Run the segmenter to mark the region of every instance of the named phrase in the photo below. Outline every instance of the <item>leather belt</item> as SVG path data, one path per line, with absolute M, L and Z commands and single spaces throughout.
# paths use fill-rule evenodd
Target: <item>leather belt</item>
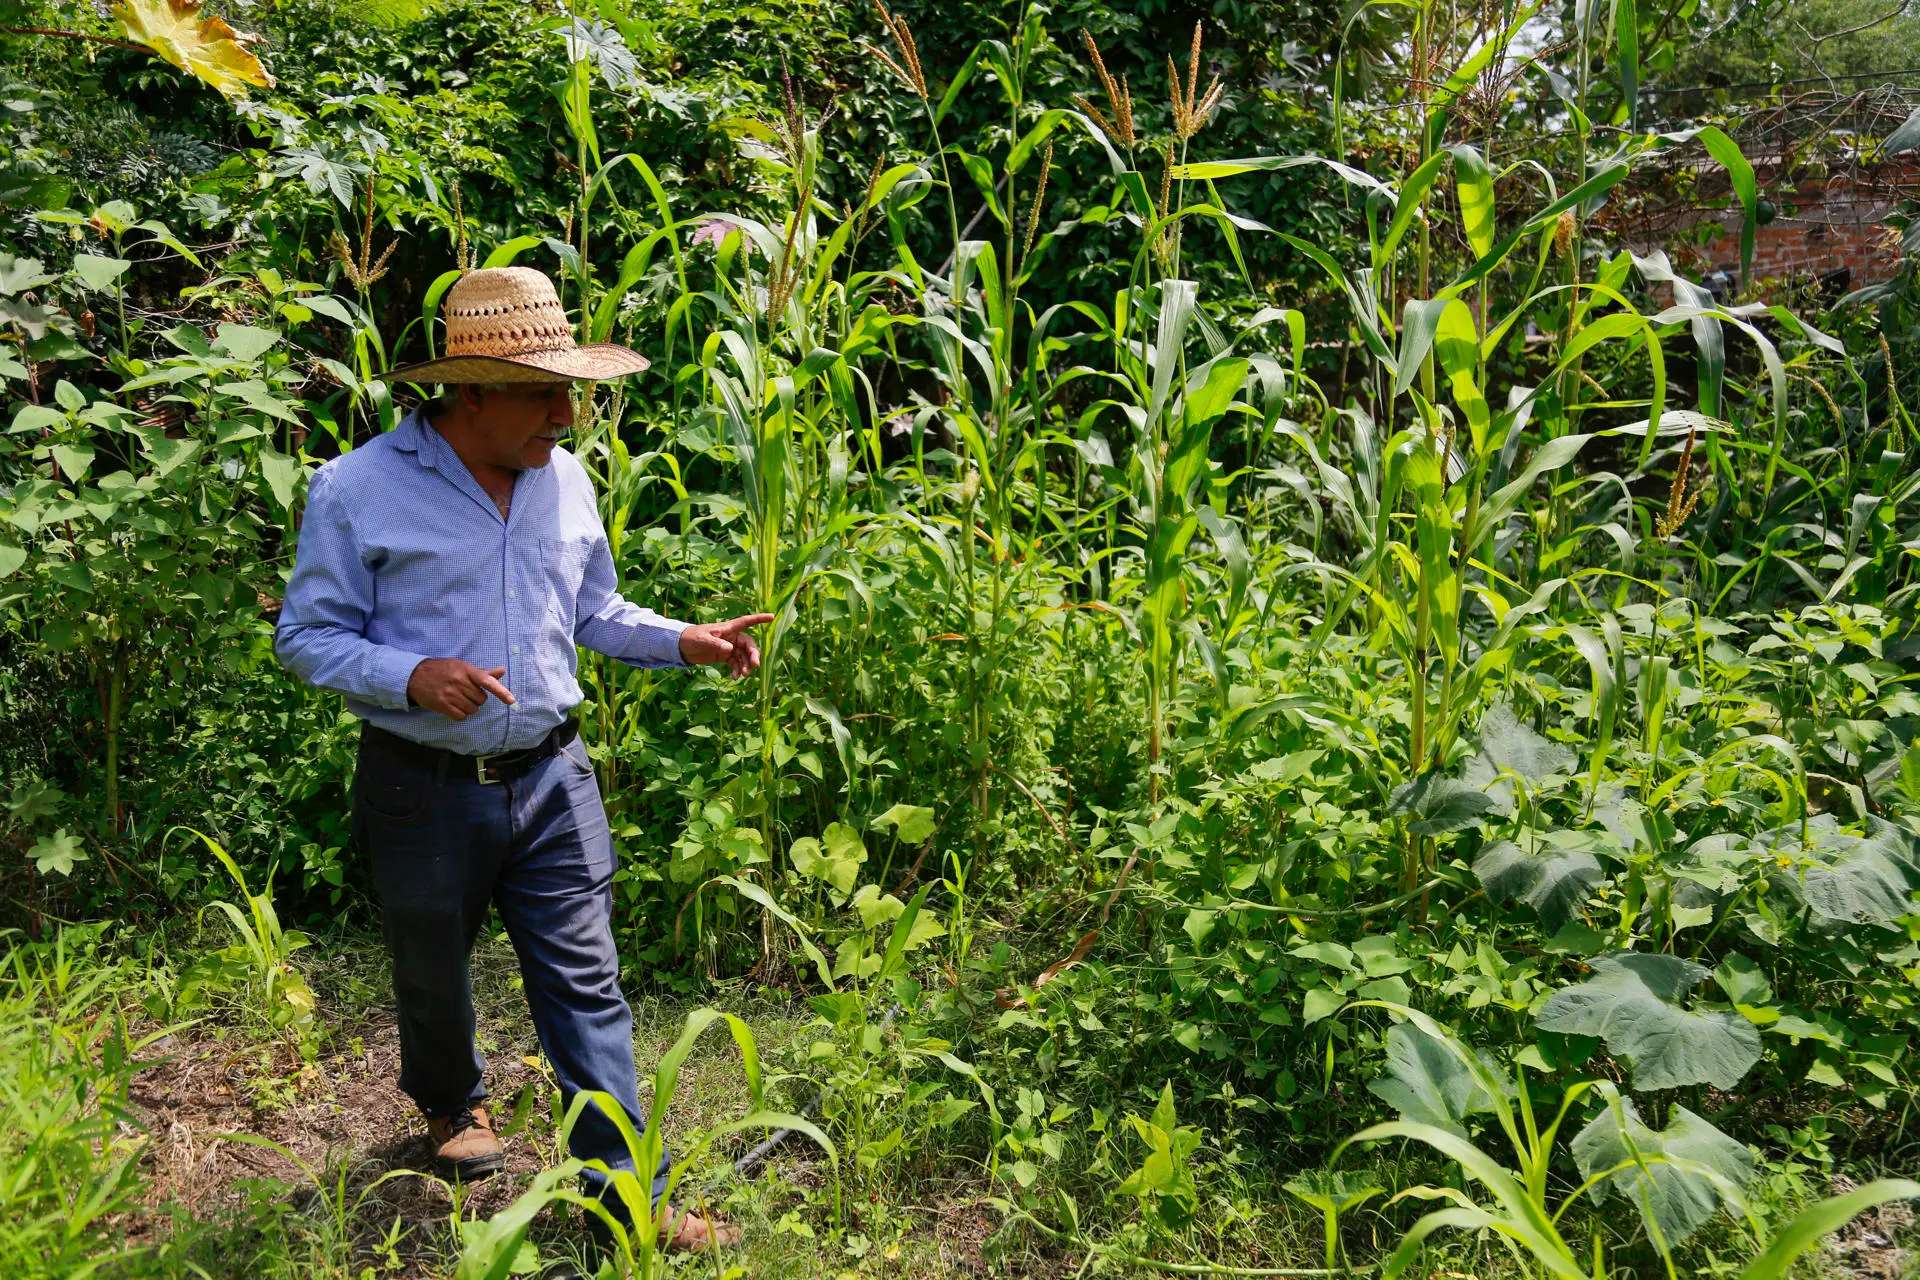
M 382 752 L 432 769 L 439 778 L 453 777 L 485 784 L 498 784 L 520 776 L 537 764 L 555 755 L 578 735 L 578 722 L 570 716 L 538 743 L 528 748 L 487 755 L 470 755 L 415 742 L 369 722 L 363 722 L 362 745 L 372 744 Z

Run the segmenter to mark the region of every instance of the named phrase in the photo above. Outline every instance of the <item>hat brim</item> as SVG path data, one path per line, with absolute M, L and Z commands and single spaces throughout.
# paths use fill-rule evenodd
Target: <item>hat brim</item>
M 617 344 L 592 344 L 505 356 L 479 355 L 455 355 L 409 365 L 376 376 L 378 380 L 427 384 L 545 383 L 606 380 L 637 374 L 650 367 L 650 362 L 638 353 Z

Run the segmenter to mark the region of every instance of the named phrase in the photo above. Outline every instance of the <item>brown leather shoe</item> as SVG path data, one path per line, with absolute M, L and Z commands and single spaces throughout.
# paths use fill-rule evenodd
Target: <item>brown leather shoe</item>
M 716 1248 L 736 1246 L 741 1240 L 741 1229 L 734 1224 L 708 1220 L 698 1215 L 670 1205 L 667 1209 L 664 1223 L 659 1236 L 659 1245 L 671 1253 L 706 1252 Z
M 504 1169 L 504 1155 L 499 1139 L 492 1129 L 487 1111 L 479 1107 L 472 1107 L 449 1115 L 428 1117 L 429 1138 L 435 1147 L 434 1160 L 440 1170 L 457 1181 L 477 1181 Z

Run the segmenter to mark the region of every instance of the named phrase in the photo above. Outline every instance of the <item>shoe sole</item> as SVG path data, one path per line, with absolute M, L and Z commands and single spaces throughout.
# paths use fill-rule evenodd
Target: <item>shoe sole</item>
M 496 1153 L 457 1160 L 435 1159 L 441 1172 L 457 1182 L 469 1182 L 482 1180 L 502 1171 L 505 1166 L 504 1153 Z

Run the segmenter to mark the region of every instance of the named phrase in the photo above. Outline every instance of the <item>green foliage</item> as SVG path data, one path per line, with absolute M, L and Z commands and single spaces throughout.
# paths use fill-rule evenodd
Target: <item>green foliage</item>
M 1604 1038 L 1609 1050 L 1631 1067 L 1636 1086 L 1649 1091 L 1705 1082 L 1731 1090 L 1760 1057 L 1760 1034 L 1745 1020 L 1730 1012 L 1689 1009 L 1684 1003 L 1688 991 L 1709 976 L 1706 968 L 1671 955 L 1620 953 L 1593 959 L 1594 978 L 1554 993 L 1536 1015 L 1536 1024 L 1544 1030 Z
M 305 1 L 245 7 L 277 80 L 235 108 L 136 51 L 0 34 L 44 85 L 0 101 L 0 389 L 0 683 L 5 907 L 32 930 L 73 915 L 218 913 L 232 939 L 149 981 L 149 1010 L 217 1012 L 224 1030 L 320 1049 L 326 986 L 291 953 L 366 926 L 370 894 L 340 814 L 355 730 L 330 698 L 287 687 L 271 669 L 269 632 L 309 469 L 391 427 L 412 402 L 372 376 L 438 343 L 439 305 L 463 265 L 522 261 L 555 274 L 581 340 L 631 342 L 655 361 L 648 380 L 585 392 L 571 447 L 592 475 L 625 594 L 674 615 L 773 614 L 759 680 L 743 686 L 583 656 L 581 717 L 616 841 L 615 930 L 630 971 L 683 994 L 747 974 L 802 996 L 810 1021 L 763 1079 L 757 1042 L 736 1018 L 747 1114 L 676 1141 L 678 1186 L 729 1132 L 785 1126 L 827 1151 L 834 1178 L 794 1192 L 780 1219 L 862 1259 L 879 1205 L 916 1177 L 955 1179 L 1004 1211 L 1003 1245 L 1072 1249 L 1067 1265 L 1267 1271 L 1302 1248 L 1397 1273 L 1496 1241 L 1521 1273 L 1567 1276 L 1786 1267 L 1817 1233 L 1897 1186 L 1816 1209 L 1766 1246 L 1785 1208 L 1899 1149 L 1912 1109 L 1920 838 L 1918 437 L 1902 384 L 1915 333 L 1913 271 L 1825 313 L 1716 297 L 1659 251 L 1616 243 L 1628 192 L 1702 151 L 1728 176 L 1727 210 L 1750 244 L 1762 211 L 1755 169 L 1716 125 L 1654 133 L 1639 89 L 1674 73 L 1680 32 L 1644 5 L 1458 13 L 1427 4 L 903 8 L 917 48 L 855 6 L 521 5 L 492 0 L 358 7 Z M 461 1275 L 505 1275 L 532 1263 L 542 1208 L 579 1203 L 564 1162 L 499 1213 L 458 1227 Z M 340 1249 L 371 1206 L 336 1166 L 306 1169 Z M 662 1062 L 638 1166 L 649 1169 L 704 1010 Z M 619 1266 L 658 1271 L 646 1230 L 618 1237 Z M 124 1191 L 103 1138 L 73 1172 Z M 1307 1220 L 1279 1249 L 1249 1243 L 1290 1212 Z M 188 819 L 213 862 L 167 847 Z M 642 1180 L 615 1174 L 616 1192 L 644 1219 Z M 1173 102 L 1150 94 L 1172 49 Z
M 9 937 L 5 968 L 0 970 L 0 1163 L 8 1172 L 0 1181 L 0 1261 L 9 1273 L 30 1280 L 81 1275 L 97 1266 L 95 1241 L 115 1217 L 134 1210 L 140 1193 L 139 1142 L 128 1133 L 132 1118 L 128 1091 L 144 1052 L 166 1032 L 134 1032 L 117 1006 L 129 976 L 110 959 L 92 954 L 91 940 L 77 929 L 43 945 Z M 127 1256 L 133 1261 L 146 1250 L 135 1248 Z

